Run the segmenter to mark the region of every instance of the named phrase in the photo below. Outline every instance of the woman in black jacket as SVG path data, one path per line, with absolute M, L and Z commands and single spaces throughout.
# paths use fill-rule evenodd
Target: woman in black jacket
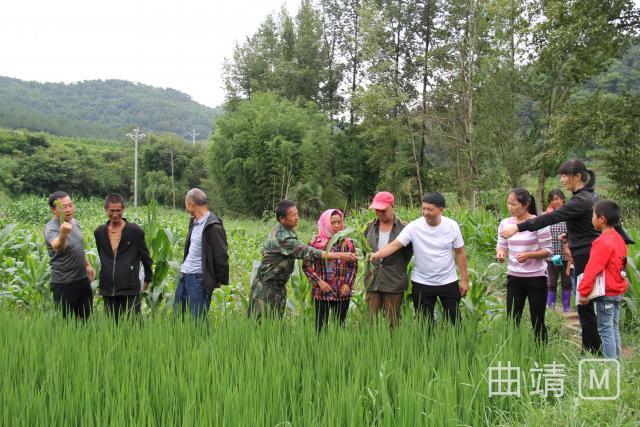
M 565 221 L 567 226 L 567 235 L 569 246 L 574 262 L 574 273 L 576 277 L 583 273 L 589 258 L 591 244 L 599 235 L 592 223 L 593 206 L 598 197 L 594 194 L 595 176 L 593 171 L 587 169 L 582 161 L 575 159 L 564 162 L 559 169 L 560 179 L 565 189 L 572 191 L 573 197 L 565 204 L 552 212 L 543 214 L 524 222 L 506 226 L 502 231 L 501 236 L 508 239 L 519 231 L 534 231 L 559 222 Z M 601 341 L 597 330 L 596 315 L 592 304 L 578 306 L 578 313 L 582 330 L 582 349 L 597 353 L 601 352 Z M 633 243 L 626 235 L 620 226 L 617 230 L 625 240 L 626 244 Z

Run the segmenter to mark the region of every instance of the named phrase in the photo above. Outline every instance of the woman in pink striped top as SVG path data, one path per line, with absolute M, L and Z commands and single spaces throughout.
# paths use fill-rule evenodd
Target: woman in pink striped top
M 506 225 L 520 223 L 535 217 L 536 212 L 535 201 L 530 192 L 522 188 L 515 188 L 509 192 L 507 203 L 511 217 L 503 220 L 498 227 L 498 239 L 496 255 L 498 261 L 503 262 L 508 258 L 507 295 L 507 314 L 519 324 L 524 308 L 525 302 L 528 298 L 532 325 L 537 338 L 545 343 L 548 337 L 544 320 L 547 297 L 547 266 L 544 260 L 552 254 L 552 237 L 548 227 L 532 232 L 526 231 L 517 233 L 508 240 L 500 237 L 500 233 Z

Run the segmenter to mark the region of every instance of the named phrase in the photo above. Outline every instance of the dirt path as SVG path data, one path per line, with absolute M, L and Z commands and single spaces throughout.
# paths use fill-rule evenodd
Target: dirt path
M 581 345 L 581 340 L 580 335 L 581 331 L 579 319 L 577 312 L 573 309 L 568 313 L 563 313 L 559 311 L 560 314 L 563 318 L 563 331 L 569 340 L 577 344 L 577 345 Z M 629 359 L 633 358 L 634 353 L 632 348 L 623 345 L 621 358 L 625 359 Z

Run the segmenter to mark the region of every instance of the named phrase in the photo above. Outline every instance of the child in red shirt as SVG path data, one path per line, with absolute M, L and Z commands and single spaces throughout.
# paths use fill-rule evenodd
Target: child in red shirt
M 600 273 L 604 273 L 605 285 L 605 295 L 594 298 L 598 329 L 602 342 L 602 346 L 605 357 L 615 359 L 620 358 L 621 344 L 619 329 L 619 310 L 620 302 L 627 288 L 627 283 L 624 271 L 626 264 L 627 248 L 623 239 L 614 228 L 621 221 L 621 211 L 618 204 L 609 200 L 603 200 L 595 203 L 592 221 L 595 230 L 601 231 L 601 235 L 593 241 L 588 262 L 578 287 L 579 297 L 579 304 L 586 304 L 590 302 L 588 297 L 594 286 L 597 277 Z

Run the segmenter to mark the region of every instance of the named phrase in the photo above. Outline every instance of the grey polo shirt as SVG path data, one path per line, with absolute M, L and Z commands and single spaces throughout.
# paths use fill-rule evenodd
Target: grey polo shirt
M 60 236 L 60 223 L 58 219 L 53 219 L 44 226 L 44 236 L 48 253 L 50 257 L 51 273 L 51 283 L 62 284 L 72 283 L 87 278 L 87 273 L 85 261 L 85 254 L 83 236 L 78 222 L 74 219 L 70 221 L 72 225 L 72 229 L 67 238 L 67 247 L 62 251 L 55 251 L 50 243 Z

